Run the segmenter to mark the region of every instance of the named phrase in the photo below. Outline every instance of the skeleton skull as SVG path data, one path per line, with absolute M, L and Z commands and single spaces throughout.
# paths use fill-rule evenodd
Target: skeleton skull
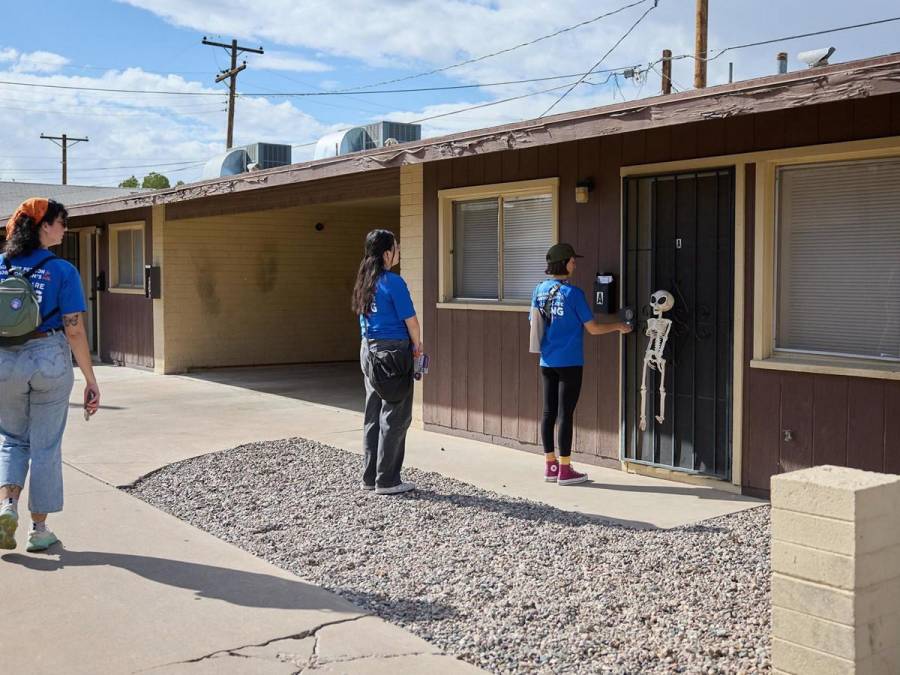
M 667 291 L 660 290 L 653 293 L 650 298 L 650 304 L 653 310 L 654 314 L 659 315 L 672 309 L 674 305 L 674 297 Z

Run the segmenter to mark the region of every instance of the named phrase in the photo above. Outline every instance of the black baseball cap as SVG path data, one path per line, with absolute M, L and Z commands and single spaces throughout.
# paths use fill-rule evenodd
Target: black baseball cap
M 546 261 L 549 263 L 562 262 L 566 262 L 571 258 L 582 258 L 583 256 L 577 254 L 572 246 L 567 243 L 558 243 L 551 247 L 546 254 Z

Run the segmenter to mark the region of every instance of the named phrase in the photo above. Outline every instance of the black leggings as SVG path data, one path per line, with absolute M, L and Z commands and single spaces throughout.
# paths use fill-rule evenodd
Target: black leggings
M 570 457 L 572 445 L 574 412 L 581 392 L 583 370 L 582 366 L 558 368 L 540 367 L 543 378 L 544 406 L 541 428 L 541 437 L 545 453 L 554 453 L 554 429 L 559 415 L 560 419 L 558 435 L 559 457 Z

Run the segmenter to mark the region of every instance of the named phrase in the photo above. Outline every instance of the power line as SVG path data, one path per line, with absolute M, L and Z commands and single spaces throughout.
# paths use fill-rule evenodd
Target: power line
M 635 29 L 658 5 L 658 0 L 654 0 L 653 6 L 649 7 L 597 62 L 574 83 L 548 108 L 538 118 L 544 117 L 573 91 L 577 85 L 584 81 L 589 76 L 603 63 L 606 59 Z M 617 84 L 619 79 L 616 79 Z
M 579 74 L 563 75 L 490 83 L 477 83 L 469 85 L 366 91 L 369 87 L 378 86 L 423 76 L 429 73 L 422 73 L 415 75 L 360 87 L 332 91 L 312 92 L 282 92 L 262 93 L 250 92 L 237 94 L 244 97 L 273 97 L 277 96 L 292 97 L 346 95 L 410 93 L 496 86 L 552 80 L 578 76 Z M 109 88 L 43 84 L 28 82 L 0 81 L 0 85 L 95 92 L 171 96 L 222 96 L 223 92 L 206 92 Z M 716 55 L 707 60 L 713 60 L 729 51 L 850 30 L 899 21 L 899 16 L 857 24 L 731 46 L 718 50 Z M 670 57 L 674 59 L 697 58 L 689 53 Z M 594 70 L 591 74 L 623 70 L 624 69 Z M 623 8 L 626 9 L 641 3 L 634 3 Z M 652 64 L 657 65 L 662 60 L 655 60 Z M 478 58 L 487 58 L 493 55 L 486 55 Z
M 119 111 L 104 110 L 92 111 L 74 110 L 36 109 L 27 107 L 0 105 L 0 109 L 28 111 L 32 113 L 53 114 L 64 116 L 116 117 L 132 118 L 137 117 L 159 117 L 169 112 L 179 116 L 212 114 L 226 111 L 220 105 L 213 108 L 203 108 L 163 111 Z
M 124 167 L 122 169 L 110 168 L 103 169 L 104 173 L 98 174 L 93 174 L 90 176 L 91 180 L 102 180 L 121 176 L 123 171 L 127 172 L 128 168 Z M 168 175 L 200 168 L 206 162 L 199 162 L 192 165 L 166 170 L 164 174 Z M 26 170 L 5 170 L 7 176 L 25 175 L 32 180 L 40 179 L 40 175 L 35 176 Z M 87 170 L 85 169 L 80 169 L 74 172 L 79 175 Z
M 743 44 L 727 47 L 721 50 L 713 57 L 706 59 L 708 61 L 714 60 L 723 54 L 729 51 L 751 47 L 760 46 L 785 41 L 799 39 L 838 32 L 871 26 L 893 22 L 900 21 L 900 16 L 868 22 L 807 33 L 781 37 L 769 40 Z
M 364 91 L 358 90 L 348 90 L 313 92 L 275 93 L 271 96 L 311 97 L 324 96 L 344 96 L 354 94 L 364 94 L 368 95 L 383 94 L 416 93 L 438 91 L 447 91 L 480 88 L 485 88 L 518 84 L 533 83 L 580 77 L 583 73 L 575 73 L 516 80 L 511 80 L 496 82 L 480 83 L 412 88 L 389 89 Z M 595 70 L 590 74 L 601 74 L 615 72 L 620 72 L 628 68 L 638 68 L 639 64 L 599 70 Z M 255 94 L 242 94 L 242 96 L 252 96 Z
M 92 87 L 86 87 L 70 85 L 60 85 L 32 83 L 8 81 L 0 81 L 2 85 L 42 88 L 113 93 L 149 94 L 158 95 L 178 95 L 201 96 L 223 96 L 222 92 L 199 92 L 177 91 L 162 91 L 112 88 Z
M 443 72 L 463 66 L 478 62 L 523 48 L 577 29 L 609 17 L 638 5 L 644 4 L 650 0 L 638 0 L 595 17 L 561 29 L 554 32 L 514 46 L 460 62 L 416 74 L 379 82 L 356 88 L 357 90 L 394 83 L 427 76 Z
M 85 167 L 78 170 L 79 172 L 117 170 L 124 169 L 155 168 L 175 166 L 180 167 L 187 165 L 195 165 L 204 164 L 207 160 L 192 160 L 187 161 L 168 163 L 158 163 L 139 165 L 107 166 L 109 167 Z M 58 169 L 21 169 L 21 173 L 55 173 Z
M 560 90 L 570 86 L 570 83 L 525 94 L 475 105 L 466 107 L 435 115 L 413 120 L 408 123 L 414 124 L 419 123 L 483 108 L 494 106 L 513 101 L 523 99 L 542 94 Z M 611 72 L 603 82 L 592 82 L 588 80 L 584 80 L 581 84 L 590 84 L 596 86 L 601 86 L 607 83 L 614 76 Z M 292 145 L 293 148 L 301 148 L 316 145 L 318 141 Z M 350 130 L 352 127 L 339 129 L 329 133 L 337 133 Z

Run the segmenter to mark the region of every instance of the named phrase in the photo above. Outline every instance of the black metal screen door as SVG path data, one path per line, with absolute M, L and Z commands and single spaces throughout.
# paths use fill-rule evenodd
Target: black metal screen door
M 730 479 L 731 459 L 734 266 L 734 173 L 729 169 L 624 179 L 625 205 L 625 303 L 638 309 L 638 324 L 634 333 L 627 338 L 624 359 L 624 429 L 625 459 Z M 649 296 L 658 289 L 672 293 L 676 306 L 664 316 L 673 322 L 664 354 L 666 361 L 665 387 L 667 391 L 664 422 L 654 419 L 659 412 L 659 372 L 648 370 L 646 400 L 646 431 L 640 431 L 640 391 L 645 350 L 647 346 L 646 320 L 651 317 Z
M 63 242 L 58 246 L 51 248 L 51 251 L 61 258 L 66 260 L 80 270 L 81 266 L 80 255 L 80 241 L 78 231 L 69 231 L 64 234 Z

